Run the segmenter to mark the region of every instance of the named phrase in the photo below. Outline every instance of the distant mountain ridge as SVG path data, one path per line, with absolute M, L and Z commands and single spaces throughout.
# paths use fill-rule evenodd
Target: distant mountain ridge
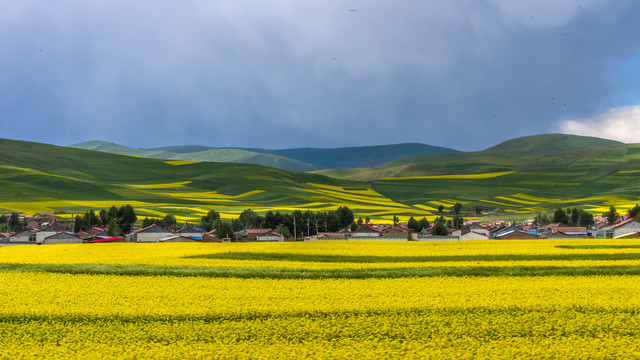
M 272 167 L 290 171 L 305 172 L 328 168 L 374 167 L 390 161 L 411 156 L 456 153 L 457 150 L 418 143 L 410 143 L 387 145 L 334 148 L 301 148 L 273 150 L 256 148 L 219 148 L 195 145 L 173 146 L 142 149 L 130 147 L 108 142 L 94 140 L 72 145 L 68 147 L 127 155 L 174 160 L 186 160 L 216 162 L 226 162 L 254 164 Z

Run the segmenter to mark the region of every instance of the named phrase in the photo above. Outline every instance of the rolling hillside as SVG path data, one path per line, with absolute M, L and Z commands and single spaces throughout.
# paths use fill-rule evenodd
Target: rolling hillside
M 425 211 L 394 202 L 369 189 L 366 183 L 334 179 L 319 175 L 292 172 L 250 164 L 220 163 L 151 159 L 13 140 L 0 140 L 0 209 L 32 213 L 50 210 L 76 212 L 132 204 L 140 216 L 163 216 L 171 212 L 180 220 L 197 221 L 212 208 L 220 212 L 226 217 L 234 217 L 248 207 L 263 213 L 268 210 L 289 211 L 295 209 L 318 211 L 333 209 L 344 204 L 364 216 L 383 218 L 392 214 L 429 215 Z
M 248 207 L 263 213 L 269 210 L 289 211 L 295 209 L 321 211 L 347 205 L 359 216 L 388 221 L 396 214 L 404 219 L 411 216 L 435 218 L 439 204 L 449 211 L 457 201 L 463 204 L 463 215 L 467 216 L 476 205 L 492 210 L 499 209 L 512 214 L 545 212 L 559 207 L 578 206 L 599 214 L 613 204 L 622 211 L 640 202 L 640 144 L 615 145 L 554 154 L 524 156 L 510 155 L 492 150 L 431 156 L 426 161 L 369 169 L 336 169 L 333 174 L 356 179 L 333 178 L 311 173 L 297 173 L 255 165 L 151 159 L 11 140 L 0 140 L 0 209 L 33 213 L 50 209 L 77 212 L 127 204 L 133 205 L 141 216 L 163 216 L 171 212 L 181 220 L 195 221 L 210 209 L 216 209 L 231 218 Z
M 71 145 L 69 147 L 81 149 L 101 151 L 116 154 L 129 155 L 170 160 L 190 160 L 197 161 L 241 163 L 268 166 L 290 171 L 307 172 L 321 168 L 316 166 L 280 156 L 250 151 L 241 149 L 217 148 L 213 148 L 201 146 L 180 146 L 152 149 L 140 149 L 102 141 L 90 141 Z
M 69 146 L 76 148 L 101 151 L 113 153 L 165 159 L 182 160 L 191 160 L 215 162 L 228 162 L 254 164 L 272 167 L 290 171 L 307 172 L 324 168 L 374 167 L 390 161 L 411 156 L 451 153 L 458 152 L 455 150 L 416 143 L 388 145 L 339 148 L 306 148 L 271 150 L 255 148 L 218 148 L 193 145 L 160 147 L 149 149 L 139 149 L 101 141 L 90 141 Z
M 249 149 L 258 152 L 272 154 L 287 157 L 315 165 L 321 168 L 343 168 L 366 167 L 374 167 L 396 159 L 406 158 L 411 156 L 424 155 L 430 156 L 436 154 L 457 153 L 457 150 L 417 143 L 405 143 L 401 144 L 370 146 L 353 147 L 333 148 L 305 148 L 274 150 L 256 149 Z
M 515 213 L 542 212 L 562 206 L 579 206 L 597 213 L 603 212 L 611 205 L 627 208 L 640 202 L 640 144 L 622 144 L 599 139 L 570 136 L 566 138 L 568 145 L 562 146 L 561 137 L 551 135 L 532 138 L 515 139 L 484 151 L 402 159 L 385 164 L 375 169 L 340 169 L 322 170 L 315 172 L 339 178 L 371 182 L 375 190 L 399 202 L 433 211 L 441 204 L 448 210 L 457 202 L 464 203 L 467 210 L 477 205 L 494 209 L 499 208 Z
M 622 145 L 623 143 L 617 141 L 593 137 L 581 136 L 565 134 L 546 134 L 542 135 L 536 135 L 517 138 L 509 140 L 485 150 L 497 153 L 505 153 L 511 155 L 545 155 L 576 151 L 606 146 Z
M 561 134 L 546 134 L 517 138 L 502 143 L 482 151 L 454 153 L 408 157 L 391 161 L 374 168 L 332 169 L 325 169 L 314 171 L 316 173 L 338 178 L 362 181 L 370 181 L 382 178 L 389 177 L 453 174 L 460 173 L 472 173 L 513 170 L 522 167 L 532 167 L 549 168 L 567 166 L 572 166 L 572 159 L 581 159 L 586 162 L 608 147 L 626 146 L 620 142 L 598 138 Z

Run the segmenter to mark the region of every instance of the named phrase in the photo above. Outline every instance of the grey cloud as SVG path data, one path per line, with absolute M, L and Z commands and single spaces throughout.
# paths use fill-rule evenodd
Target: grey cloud
M 0 47 L 12 56 L 0 59 L 0 75 L 10 81 L 0 84 L 0 103 L 5 121 L 20 121 L 3 136 L 64 144 L 97 138 L 141 147 L 188 143 L 221 146 L 289 147 L 296 146 L 342 146 L 415 141 L 464 149 L 479 149 L 511 137 L 547 132 L 559 121 L 592 115 L 603 109 L 618 90 L 611 80 L 612 62 L 638 56 L 638 6 L 631 1 L 520 1 L 494 0 L 483 2 L 445 1 L 354 1 L 348 4 L 338 1 L 292 1 L 260 2 L 238 1 L 120 1 L 0 2 Z

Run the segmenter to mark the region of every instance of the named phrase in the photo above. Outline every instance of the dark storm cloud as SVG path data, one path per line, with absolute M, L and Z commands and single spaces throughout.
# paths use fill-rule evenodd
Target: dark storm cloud
M 0 60 L 0 101 L 4 137 L 67 144 L 96 138 L 140 147 L 176 144 L 269 147 L 365 145 L 414 141 L 465 149 L 480 149 L 512 137 L 548 132 L 562 121 L 590 117 L 613 106 L 612 99 L 622 92 L 637 91 L 633 82 L 620 82 L 615 64 L 638 58 L 638 5 L 633 1 L 494 1 L 475 2 L 459 1 L 286 1 L 135 1 L 84 2 L 0 1 L 0 48 L 5 55 Z

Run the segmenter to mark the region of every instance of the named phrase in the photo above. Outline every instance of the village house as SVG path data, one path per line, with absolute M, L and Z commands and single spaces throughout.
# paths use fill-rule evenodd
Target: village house
M 202 240 L 202 238 L 204 231 L 199 229 L 197 229 L 191 226 L 187 223 L 185 223 L 185 225 L 177 231 L 176 230 L 176 234 L 179 234 L 180 236 L 195 240 Z
M 528 232 L 514 224 L 493 234 L 493 238 L 500 240 L 515 239 L 537 239 L 541 238 L 536 234 L 538 233 Z
M 59 225 L 57 219 L 55 219 L 43 229 L 37 232 L 36 233 L 36 243 L 40 244 L 44 243 L 45 238 L 55 235 L 62 232 L 66 232 L 67 230 Z
M 486 240 L 491 238 L 491 234 L 490 230 L 478 223 L 472 223 L 464 226 L 460 229 L 453 231 L 451 235 L 459 238 L 459 240 Z
M 30 230 L 24 230 L 22 231 L 17 232 L 14 234 L 9 236 L 9 243 L 24 244 L 36 244 L 36 231 Z
M 237 232 L 236 233 L 236 237 L 240 240 L 238 241 L 248 242 L 252 242 L 257 241 L 257 239 L 260 234 L 264 234 L 271 231 L 271 229 L 267 228 L 244 228 L 244 229 Z
M 372 237 L 377 237 L 382 236 L 382 232 L 371 227 L 371 226 L 367 225 L 362 227 L 354 232 L 351 233 L 351 236 L 355 238 L 358 237 L 358 238 L 367 237 L 367 238 Z
M 47 245 L 58 244 L 78 244 L 84 242 L 81 238 L 74 234 L 64 231 L 66 232 L 60 232 L 53 235 L 47 237 L 43 239 L 43 244 Z
M 160 239 L 167 236 L 173 235 L 173 233 L 166 229 L 158 225 L 157 219 L 154 223 L 144 228 L 136 230 L 133 234 L 126 235 L 133 241 L 147 243 L 156 242 Z M 133 235 L 131 237 L 128 235 Z
M 337 232 L 320 232 L 314 237 L 312 237 L 312 239 L 323 240 L 348 240 L 348 238 L 345 233 Z
M 597 233 L 597 237 L 602 238 L 619 238 L 626 237 L 631 234 L 636 232 L 640 232 L 640 222 L 639 222 L 632 218 L 626 220 L 601 229 Z
M 261 234 L 258 234 L 256 240 L 259 241 L 271 241 L 282 242 L 285 240 L 283 235 L 279 233 L 275 230 L 271 230 Z

